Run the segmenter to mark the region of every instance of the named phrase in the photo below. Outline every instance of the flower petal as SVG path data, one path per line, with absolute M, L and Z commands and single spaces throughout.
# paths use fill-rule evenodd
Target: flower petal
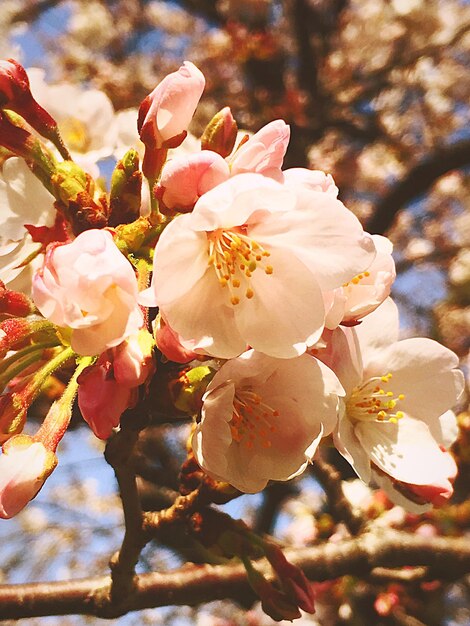
M 391 371 L 392 375 L 389 385 L 395 396 L 399 394 L 404 394 L 405 398 L 400 401 L 400 409 L 414 417 L 430 424 L 451 407 L 455 405 L 464 387 L 464 376 L 458 369 L 458 358 L 454 353 L 437 342 L 426 338 L 412 338 L 400 341 L 373 353 L 371 362 L 366 360 L 370 355 L 364 356 L 365 378 L 376 375 L 381 376 Z
M 214 273 L 210 272 L 201 278 L 185 296 L 185 297 L 166 305 L 160 305 L 161 311 L 170 325 L 180 336 L 182 345 L 196 352 L 200 351 L 221 358 L 233 358 L 242 353 L 247 347 L 247 342 L 239 333 L 235 324 L 233 308 L 225 304 L 225 299 L 221 298 L 221 287 Z
M 254 296 L 250 299 L 242 297 L 239 304 L 234 309 L 235 320 L 241 334 L 249 345 L 266 354 L 280 358 L 291 358 L 303 353 L 308 345 L 312 345 L 321 336 L 324 322 L 324 308 L 321 290 L 311 272 L 287 250 L 280 251 L 274 250 L 268 260 L 273 268 L 272 274 L 267 274 L 260 268 L 254 271 L 251 279 Z
M 208 250 L 207 237 L 205 233 L 195 232 L 190 227 L 190 215 L 182 215 L 177 217 L 166 227 L 159 240 L 155 249 L 152 284 L 151 288 L 139 294 L 139 301 L 153 302 L 152 306 L 158 305 L 162 307 L 182 297 L 191 290 L 208 269 Z
M 251 220 L 254 214 L 267 214 L 288 211 L 294 207 L 296 201 L 294 193 L 280 184 L 259 174 L 246 173 L 235 176 L 211 189 L 198 200 L 190 217 L 192 228 L 197 231 L 212 231 L 221 228 L 229 229 L 235 226 L 240 226 Z
M 437 481 L 447 475 L 449 467 L 446 456 L 442 454 L 441 449 L 425 424 L 406 415 L 396 423 L 362 422 L 357 423 L 354 430 L 357 437 L 375 465 L 391 477 L 402 482 L 417 485 L 427 485 Z
M 288 247 L 294 249 L 297 256 L 315 274 L 322 289 L 326 291 L 339 287 L 367 268 L 375 258 L 376 250 L 371 236 L 364 232 L 358 219 L 339 201 L 330 194 L 300 188 L 296 193 L 297 201 L 295 210 L 270 216 L 255 226 L 251 233 L 252 238 L 269 247 Z

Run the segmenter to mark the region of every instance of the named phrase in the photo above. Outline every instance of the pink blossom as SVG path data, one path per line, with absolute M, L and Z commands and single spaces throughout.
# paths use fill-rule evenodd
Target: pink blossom
M 144 100 L 139 108 L 138 128 L 141 139 L 147 147 L 153 149 L 165 147 L 176 147 L 183 139 L 205 86 L 205 78 L 199 69 L 192 62 L 185 61 L 179 70 L 166 76 Z
M 31 499 L 35 497 L 43 485 L 45 481 L 57 464 L 57 459 L 54 453 L 44 447 L 42 443 L 26 435 L 16 435 L 7 441 L 3 446 L 3 452 L 0 456 L 0 518 L 9 519 L 21 511 Z
M 138 290 L 136 276 L 131 264 L 121 253 L 114 243 L 110 233 L 103 230 L 89 230 L 82 233 L 71 243 L 49 249 L 42 269 L 35 275 L 33 283 L 33 299 L 37 307 L 46 318 L 58 325 L 71 330 L 71 346 L 78 354 L 85 355 L 99 354 L 109 347 L 116 346 L 142 326 L 143 318 L 137 302 Z
M 282 120 L 276 120 L 269 123 L 252 136 L 249 140 L 236 150 L 233 156 L 229 159 L 232 175 L 249 172 L 262 174 L 278 181 L 282 183 L 283 177 L 281 170 L 284 157 L 286 152 L 290 137 L 290 127 Z
M 157 187 L 156 195 L 160 202 L 160 207 L 163 213 L 176 211 L 184 213 L 192 210 L 199 197 L 229 177 L 230 173 L 229 167 L 225 160 L 218 154 L 209 150 L 204 150 L 197 153 L 180 157 L 170 161 L 164 166 L 161 178 Z
M 420 510 L 424 502 L 438 503 L 450 496 L 456 469 L 452 457 L 445 452 L 457 437 L 456 416 L 448 409 L 457 403 L 463 389 L 463 375 L 458 369 L 458 359 L 456 355 L 436 342 L 425 338 L 414 338 L 398 341 L 398 314 L 395 304 L 389 299 L 353 328 L 338 328 L 331 334 L 326 352 L 318 351 L 317 355 L 335 371 L 346 392 L 344 405 L 334 437 L 335 445 L 365 482 L 379 484 L 395 502 L 412 511 Z
M 136 398 L 133 389 L 116 381 L 114 374 L 112 362 L 108 354 L 103 353 L 97 363 L 85 369 L 79 377 L 78 404 L 83 417 L 97 437 L 101 439 L 106 439 L 110 436 L 113 429 L 118 426 L 122 413 L 129 407 L 133 405 Z
M 338 399 L 344 392 L 333 372 L 318 360 L 306 354 L 294 359 L 278 359 L 250 350 L 223 365 L 209 384 L 203 397 L 202 418 L 191 441 L 196 459 L 207 473 L 217 480 L 228 482 L 241 491 L 252 493 L 262 490 L 269 480 L 287 480 L 301 473 L 312 459 L 321 438 L 331 433 L 336 424 Z
M 327 315 L 326 326 L 331 329 L 335 328 L 339 323 L 346 325 L 354 325 L 377 308 L 389 295 L 396 276 L 395 265 L 392 255 L 393 245 L 387 238 L 379 235 L 371 235 L 378 253 L 371 265 L 364 271 L 346 283 L 332 295 L 334 301 Z
M 142 304 L 160 307 L 160 311 L 186 348 L 221 358 L 236 357 L 249 346 L 274 357 L 289 358 L 301 354 L 321 336 L 325 313 L 322 293 L 340 286 L 371 264 L 375 251 L 370 235 L 365 234 L 357 218 L 330 194 L 302 189 L 295 191 L 259 174 L 246 173 L 234 176 L 203 195 L 196 204 L 192 213 L 178 216 L 164 229 L 155 249 L 152 287 L 139 295 Z

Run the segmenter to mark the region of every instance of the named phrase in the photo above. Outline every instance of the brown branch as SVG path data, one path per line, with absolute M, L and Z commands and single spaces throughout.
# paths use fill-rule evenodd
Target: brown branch
M 60 4 L 64 0 L 36 0 L 36 2 L 32 2 L 24 3 L 27 5 L 12 16 L 11 23 L 24 22 L 29 22 L 33 21 L 42 15 L 46 11 Z
M 430 189 L 433 184 L 443 175 L 454 170 L 470 165 L 470 139 L 466 139 L 438 149 L 430 156 L 410 169 L 405 177 L 398 181 L 378 203 L 373 214 L 366 227 L 369 232 L 377 234 L 384 234 L 391 226 L 396 215 L 404 206 Z
M 0 614 L 5 620 L 50 615 L 85 614 L 103 617 L 115 617 L 128 611 L 172 605 L 196 606 L 201 603 L 225 598 L 243 602 L 253 597 L 247 582 L 243 565 L 231 563 L 227 565 L 209 566 L 187 566 L 171 572 L 144 574 L 136 577 L 134 593 L 126 598 L 120 605 L 120 613 L 112 612 L 113 604 L 105 590 L 109 589 L 110 577 L 102 577 L 63 582 L 0 586 Z M 354 539 L 307 548 L 286 550 L 285 554 L 290 561 L 303 569 L 308 577 L 313 581 L 331 580 L 347 574 L 366 576 L 376 567 L 398 568 L 405 566 L 429 566 L 440 573 L 440 579 L 455 580 L 470 571 L 470 543 L 462 539 L 437 537 L 428 538 L 386 529 L 379 529 L 364 534 Z M 269 569 L 263 561 L 256 565 L 268 575 Z
M 331 465 L 318 456 L 314 460 L 311 470 L 320 483 L 325 492 L 333 519 L 337 523 L 343 522 L 351 534 L 356 535 L 364 524 L 364 520 L 359 515 L 354 512 L 350 503 L 346 498 L 343 492 L 341 477 L 340 473 Z

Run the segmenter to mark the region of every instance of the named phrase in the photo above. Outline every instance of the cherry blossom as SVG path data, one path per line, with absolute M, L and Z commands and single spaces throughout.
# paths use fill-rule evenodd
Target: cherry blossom
M 114 244 L 111 234 L 105 230 L 92 230 L 84 231 L 71 243 L 50 248 L 46 255 L 43 267 L 34 277 L 33 286 L 33 299 L 37 307 L 46 318 L 60 326 L 71 330 L 71 346 L 78 353 L 84 355 L 98 354 L 111 347 L 116 346 L 142 326 L 143 318 L 137 302 L 137 280 L 132 266 Z
M 318 351 L 319 357 L 334 370 L 345 389 L 344 409 L 334 434 L 335 445 L 366 483 L 375 482 L 390 487 L 386 490 L 393 499 L 398 491 L 410 510 L 415 510 L 415 505 L 428 501 L 436 503 L 450 496 L 455 475 L 455 464 L 445 451 L 455 440 L 457 432 L 455 415 L 447 409 L 455 405 L 463 389 L 463 375 L 458 369 L 458 359 L 456 355 L 433 340 L 425 338 L 412 338 L 398 341 L 398 314 L 395 304 L 388 298 L 376 311 L 365 318 L 361 325 L 352 329 L 338 328 L 332 334 L 326 351 Z
M 390 295 L 391 288 L 396 276 L 395 265 L 392 255 L 393 245 L 387 238 L 379 235 L 371 235 L 378 253 L 372 264 L 364 271 L 346 283 L 333 294 L 327 294 L 325 298 L 331 297 L 332 303 L 327 315 L 326 326 L 332 329 L 336 327 L 340 322 L 345 325 L 355 325 L 360 320 L 373 311 Z
M 338 399 L 344 392 L 333 372 L 321 362 L 306 354 L 294 359 L 278 359 L 250 350 L 223 365 L 209 384 L 203 398 L 202 417 L 193 437 L 192 444 L 197 461 L 206 472 L 215 479 L 228 482 L 241 491 L 253 493 L 263 489 L 269 480 L 287 480 L 301 473 L 312 459 L 321 438 L 331 433 L 336 424 Z
M 319 338 L 323 329 L 325 314 L 322 292 L 334 289 L 367 268 L 374 259 L 375 250 L 371 237 L 365 233 L 356 217 L 330 194 L 302 189 L 295 191 L 261 175 L 248 173 L 235 176 L 206 193 L 198 200 L 192 213 L 178 216 L 163 231 L 155 250 L 152 287 L 140 294 L 141 304 L 159 307 L 168 323 L 189 349 L 223 358 L 232 358 L 242 353 L 249 346 L 274 357 L 287 358 L 299 355 Z
M 105 93 L 96 89 L 84 89 L 77 85 L 65 82 L 56 84 L 48 84 L 45 80 L 45 72 L 41 69 L 31 67 L 28 71 L 32 94 L 42 106 L 49 111 L 56 121 L 63 139 L 77 163 L 93 176 L 99 176 L 98 161 L 112 155 L 115 149 L 118 137 L 118 125 L 113 105 Z
M 33 265 L 21 266 L 24 261 L 39 248 L 38 244 L 34 243 L 25 228 L 25 224 L 53 226 L 56 214 L 54 206 L 54 198 L 45 188 L 33 174 L 22 158 L 11 157 L 3 165 L 0 177 L 0 210 L 1 218 L 0 241 L 0 254 L 1 262 L 0 279 L 10 288 L 30 294 L 31 289 L 32 271 L 38 267 L 42 260 L 42 255 Z

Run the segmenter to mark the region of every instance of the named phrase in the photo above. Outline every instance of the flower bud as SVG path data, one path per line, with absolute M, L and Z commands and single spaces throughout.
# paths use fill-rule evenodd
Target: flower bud
M 31 321 L 23 318 L 10 318 L 0 322 L 0 358 L 3 358 L 9 350 L 15 350 L 25 345 L 32 340 L 38 343 L 44 341 L 48 341 L 57 339 L 56 330 L 51 323 L 45 320 L 35 320 Z
M 161 178 L 156 188 L 156 194 L 161 212 L 167 215 L 172 215 L 176 212 L 186 213 L 192 211 L 197 200 L 205 193 L 222 182 L 228 179 L 230 175 L 229 167 L 225 160 L 215 152 L 206 150 L 201 152 L 178 158 L 168 162 L 163 169 Z
M 244 559 L 243 561 L 246 569 L 249 583 L 253 590 L 260 599 L 263 611 L 275 621 L 289 620 L 289 622 L 302 616 L 296 603 L 291 601 L 282 591 L 276 588 L 259 572 L 254 568 L 249 559 Z
M 205 79 L 201 71 L 190 62 L 185 61 L 178 71 L 167 75 L 145 99 L 140 106 L 138 120 L 138 128 L 141 139 L 148 149 L 172 148 L 177 147 L 185 138 L 187 130 L 205 86 Z
M 16 435 L 3 445 L 3 452 L 0 456 L 0 518 L 9 519 L 21 511 L 29 501 L 35 497 L 48 477 L 57 465 L 56 455 L 41 443 L 26 435 Z
M 113 365 L 106 352 L 102 354 L 97 363 L 85 369 L 80 375 L 78 379 L 79 386 L 78 391 L 78 405 L 84 419 L 98 438 L 105 440 L 110 436 L 113 429 L 118 426 L 122 413 L 128 408 L 133 405 L 136 399 L 136 388 L 132 389 L 117 382 L 114 376 Z
M 42 172 L 46 179 L 50 178 L 54 170 L 55 164 L 52 156 L 38 138 L 31 133 L 25 126 L 23 119 L 11 111 L 0 111 L 0 146 L 8 150 L 12 153 L 34 163 Z
M 0 61 L 0 108 L 5 108 L 14 112 L 23 117 L 25 121 L 41 135 L 51 141 L 65 160 L 71 159 L 70 153 L 63 143 L 57 124 L 52 116 L 36 102 L 31 93 L 29 80 L 25 70 L 20 64 L 12 59 L 5 61 Z
M 94 200 L 94 181 L 82 168 L 72 161 L 65 161 L 58 164 L 51 178 L 52 190 L 56 198 L 64 204 L 67 210 L 67 217 L 71 223 L 73 232 L 77 235 L 84 231 L 94 228 L 103 228 L 107 225 L 108 211 L 106 206 Z
M 237 137 L 238 127 L 229 107 L 225 107 L 214 116 L 205 129 L 201 138 L 201 149 L 214 151 L 225 158 L 232 152 Z
M 155 370 L 153 358 L 154 341 L 152 335 L 143 327 L 139 332 L 131 336 L 116 347 L 112 349 L 115 381 L 120 384 L 129 387 L 135 387 L 144 383 Z
M 44 136 L 47 136 L 51 129 L 57 126 L 55 121 L 35 100 L 31 94 L 29 80 L 25 69 L 16 61 L 11 58 L 6 61 L 0 61 L 0 107 L 10 109 L 22 116 L 34 129 Z
M 0 281 L 0 314 L 5 314 L 17 317 L 25 317 L 31 314 L 35 311 L 35 306 L 31 299 L 23 293 L 14 291 L 7 289 L 2 281 Z
M 110 205 L 110 209 L 109 226 L 115 226 L 132 222 L 139 217 L 140 213 L 141 199 L 142 175 L 139 169 L 139 158 L 136 150 L 130 149 L 116 165 L 111 178 Z
M 281 549 L 271 542 L 264 542 L 265 554 L 278 578 L 283 590 L 286 594 L 298 607 L 311 614 L 315 612 L 313 587 L 306 577 L 302 570 L 289 562 L 284 555 Z

